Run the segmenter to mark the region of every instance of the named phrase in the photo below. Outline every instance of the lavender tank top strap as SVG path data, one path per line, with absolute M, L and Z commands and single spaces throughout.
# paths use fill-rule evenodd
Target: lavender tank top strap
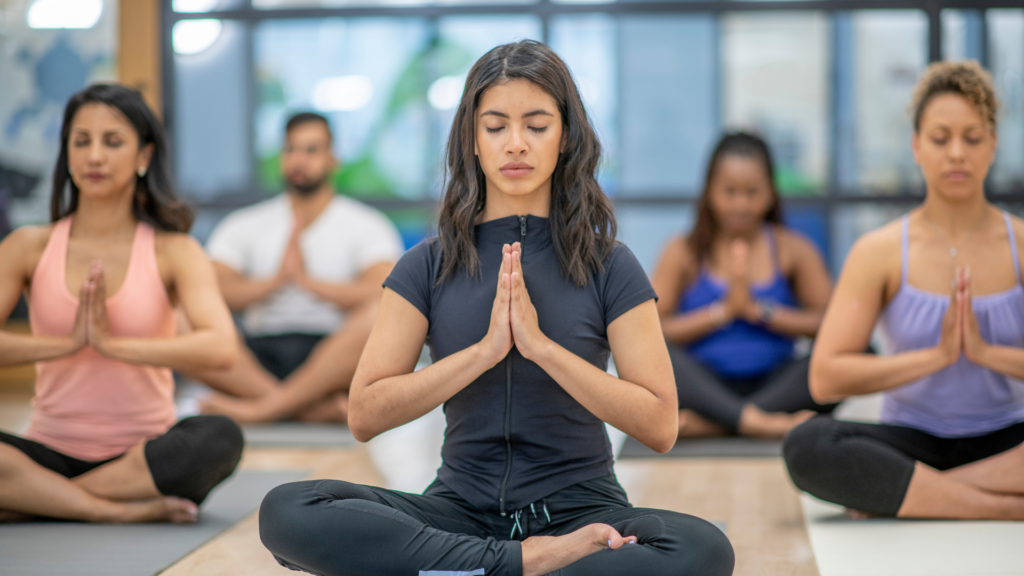
M 1021 272 L 1019 263 L 1017 243 L 1009 214 L 1003 210 L 1004 221 L 1007 229 L 1015 273 L 1015 277 L 1018 284 L 1021 284 Z

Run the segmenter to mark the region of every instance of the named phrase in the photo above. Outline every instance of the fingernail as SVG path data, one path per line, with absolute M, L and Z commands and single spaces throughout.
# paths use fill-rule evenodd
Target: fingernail
M 606 542 L 608 543 L 608 547 L 611 548 L 612 544 L 612 542 L 610 539 Z

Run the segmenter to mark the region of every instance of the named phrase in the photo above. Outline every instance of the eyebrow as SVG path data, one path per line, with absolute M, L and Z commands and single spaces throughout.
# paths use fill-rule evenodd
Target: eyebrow
M 546 110 L 541 109 L 537 109 L 527 113 L 523 114 L 523 118 L 529 118 L 535 116 L 543 115 L 548 116 L 552 116 L 554 115 Z M 490 115 L 497 116 L 502 118 L 509 119 L 509 115 L 504 113 L 492 110 L 489 110 L 482 113 L 481 116 L 485 116 Z

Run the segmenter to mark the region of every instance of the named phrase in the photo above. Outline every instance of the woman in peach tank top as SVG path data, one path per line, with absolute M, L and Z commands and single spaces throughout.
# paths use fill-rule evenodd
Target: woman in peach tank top
M 231 317 L 219 293 L 212 268 L 199 245 L 187 235 L 194 214 L 174 196 L 170 184 L 165 136 L 162 128 L 137 91 L 117 85 L 94 85 L 72 97 L 65 111 L 60 154 L 54 173 L 51 226 L 21 228 L 0 243 L 0 323 L 5 320 L 23 292 L 28 298 L 32 335 L 18 335 L 0 331 L 0 366 L 36 362 L 37 371 L 35 411 L 24 438 L 0 431 L 0 521 L 37 516 L 93 521 L 195 521 L 199 503 L 238 466 L 243 444 L 239 427 L 226 417 L 202 416 L 175 421 L 172 371 L 230 367 L 237 348 Z M 180 304 L 195 331 L 177 336 L 174 308 Z

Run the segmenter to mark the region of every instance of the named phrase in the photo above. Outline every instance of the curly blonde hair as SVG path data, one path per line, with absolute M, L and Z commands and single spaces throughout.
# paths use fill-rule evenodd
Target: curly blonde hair
M 915 89 L 910 108 L 915 132 L 919 131 L 921 118 L 925 109 L 932 99 L 941 94 L 952 93 L 963 97 L 976 108 L 980 115 L 986 120 L 994 132 L 996 128 L 996 119 L 1000 104 L 995 91 L 992 76 L 975 59 L 956 62 L 948 61 L 931 63 L 921 76 Z

